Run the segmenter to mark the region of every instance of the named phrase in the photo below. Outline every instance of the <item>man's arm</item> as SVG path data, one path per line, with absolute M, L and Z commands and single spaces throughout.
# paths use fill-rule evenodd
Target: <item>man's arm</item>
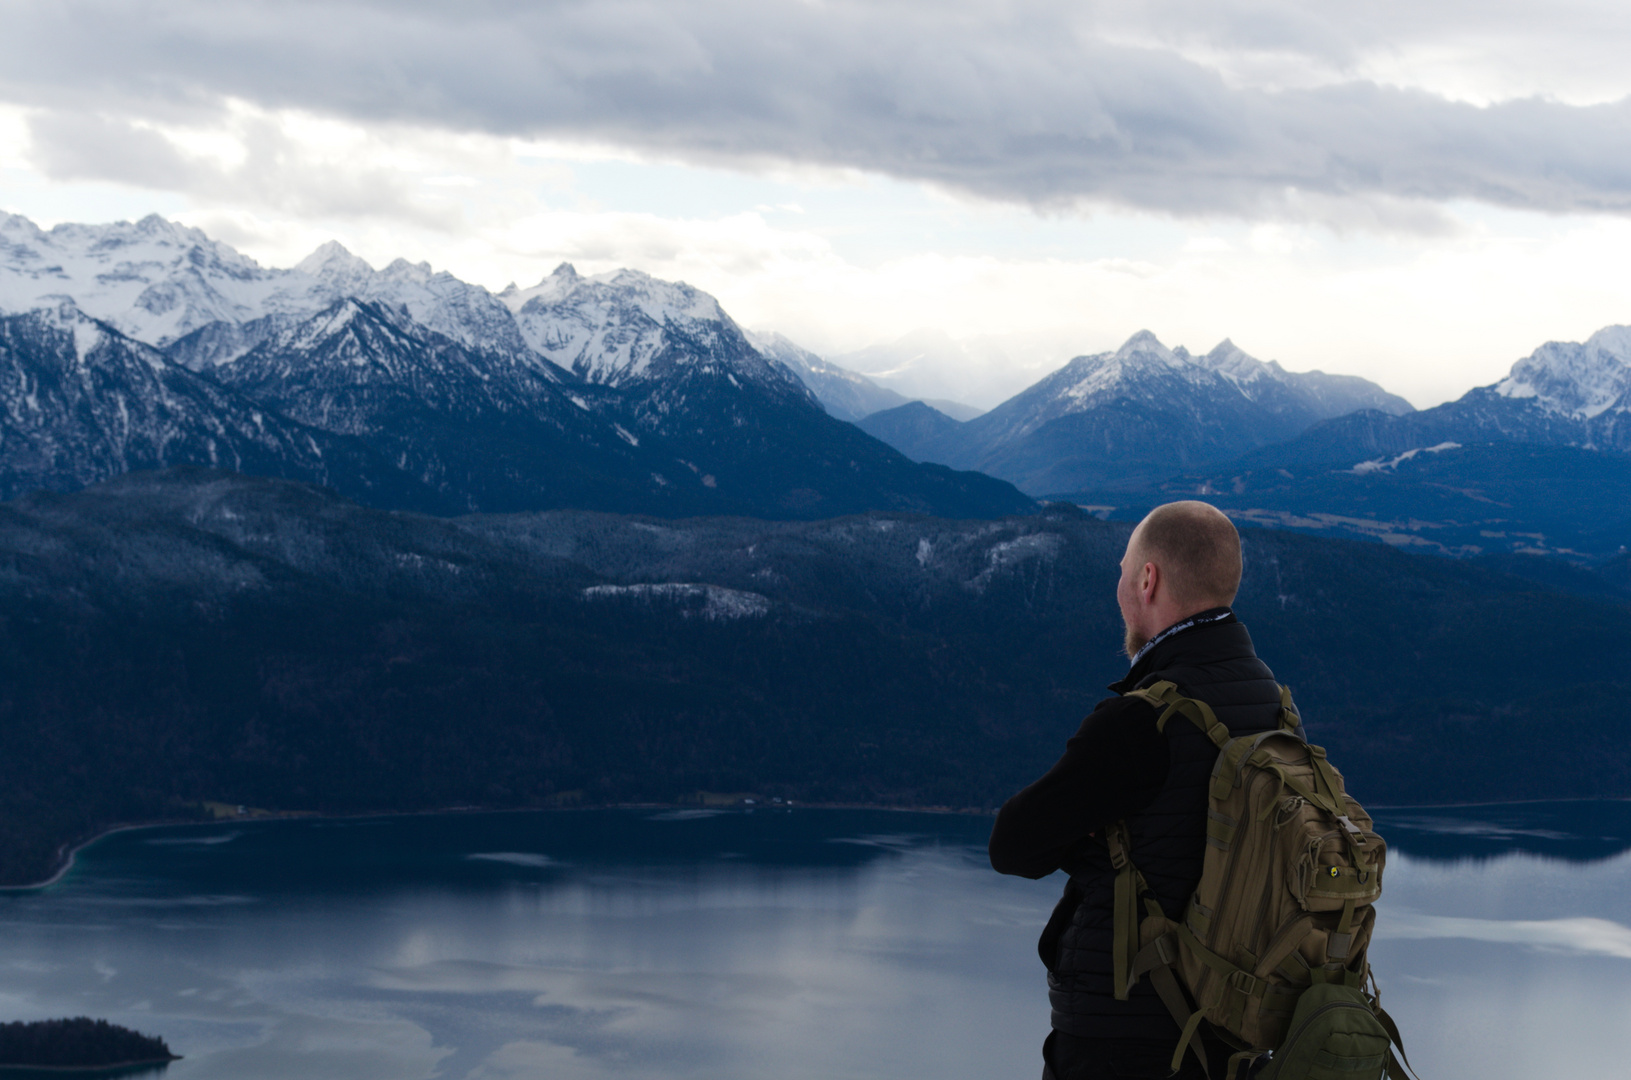
M 1170 764 L 1166 738 L 1156 729 L 1154 707 L 1142 699 L 1119 697 L 1102 701 L 1067 742 L 1065 752 L 1048 772 L 1008 800 L 999 811 L 988 846 L 992 867 L 1002 873 L 1039 879 L 1062 867 L 1081 840 L 1112 822 L 1149 806 L 1165 781 Z

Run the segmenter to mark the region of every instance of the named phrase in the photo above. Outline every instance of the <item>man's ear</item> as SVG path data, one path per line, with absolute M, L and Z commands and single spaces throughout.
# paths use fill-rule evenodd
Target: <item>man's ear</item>
M 1145 604 L 1153 604 L 1156 599 L 1157 592 L 1161 585 L 1161 575 L 1158 565 L 1152 562 L 1146 562 L 1141 573 L 1141 596 Z

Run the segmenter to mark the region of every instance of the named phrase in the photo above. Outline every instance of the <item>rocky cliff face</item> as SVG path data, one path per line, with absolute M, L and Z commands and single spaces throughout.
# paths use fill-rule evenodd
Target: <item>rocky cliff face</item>
M 127 337 L 64 300 L 55 307 L 0 318 L 0 495 L 7 497 L 36 488 L 69 490 L 130 471 L 190 463 L 331 485 L 359 498 L 388 500 L 423 507 L 415 492 L 363 443 L 294 421 L 173 362 L 159 351 Z

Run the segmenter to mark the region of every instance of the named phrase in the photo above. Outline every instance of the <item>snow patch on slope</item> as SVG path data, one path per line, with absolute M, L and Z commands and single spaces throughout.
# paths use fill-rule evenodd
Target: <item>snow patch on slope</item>
M 1393 471 L 1401 463 L 1424 453 L 1434 454 L 1461 448 L 1461 444 L 1447 441 L 1430 447 L 1413 448 L 1390 458 L 1380 458 L 1357 463 L 1349 471 L 1354 474 L 1361 475 L 1386 471 Z
M 633 599 L 648 602 L 666 602 L 677 606 L 682 617 L 693 618 L 698 617 L 712 621 L 764 616 L 770 612 L 771 602 L 765 595 L 708 584 L 676 583 L 612 585 L 593 586 L 583 589 L 582 596 L 587 600 Z
M 979 574 L 964 583 L 964 588 L 982 595 L 996 576 L 1012 572 L 1026 563 L 1039 560 L 1049 560 L 1056 557 L 1064 542 L 1057 533 L 1034 533 L 994 544 L 986 553 L 986 565 Z

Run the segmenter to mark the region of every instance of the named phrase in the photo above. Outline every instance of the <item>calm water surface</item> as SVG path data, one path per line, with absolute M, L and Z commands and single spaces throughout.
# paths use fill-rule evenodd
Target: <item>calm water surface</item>
M 1034 940 L 1063 882 L 1007 879 L 990 872 L 983 853 L 989 818 L 803 809 L 718 812 L 597 811 L 251 823 L 138 830 L 109 836 L 83 853 L 69 877 L 46 890 L 0 895 L 0 1019 L 92 1014 L 165 1037 L 185 1059 L 164 1071 L 165 1080 L 496 1078 L 1035 1078 L 1048 1007 Z M 1631 1018 L 1631 803 L 1575 803 L 1379 813 L 1393 849 L 1373 959 L 1386 1004 L 1404 1028 L 1411 1057 L 1430 1080 L 1482 1077 L 1626 1077 L 1624 1032 Z

